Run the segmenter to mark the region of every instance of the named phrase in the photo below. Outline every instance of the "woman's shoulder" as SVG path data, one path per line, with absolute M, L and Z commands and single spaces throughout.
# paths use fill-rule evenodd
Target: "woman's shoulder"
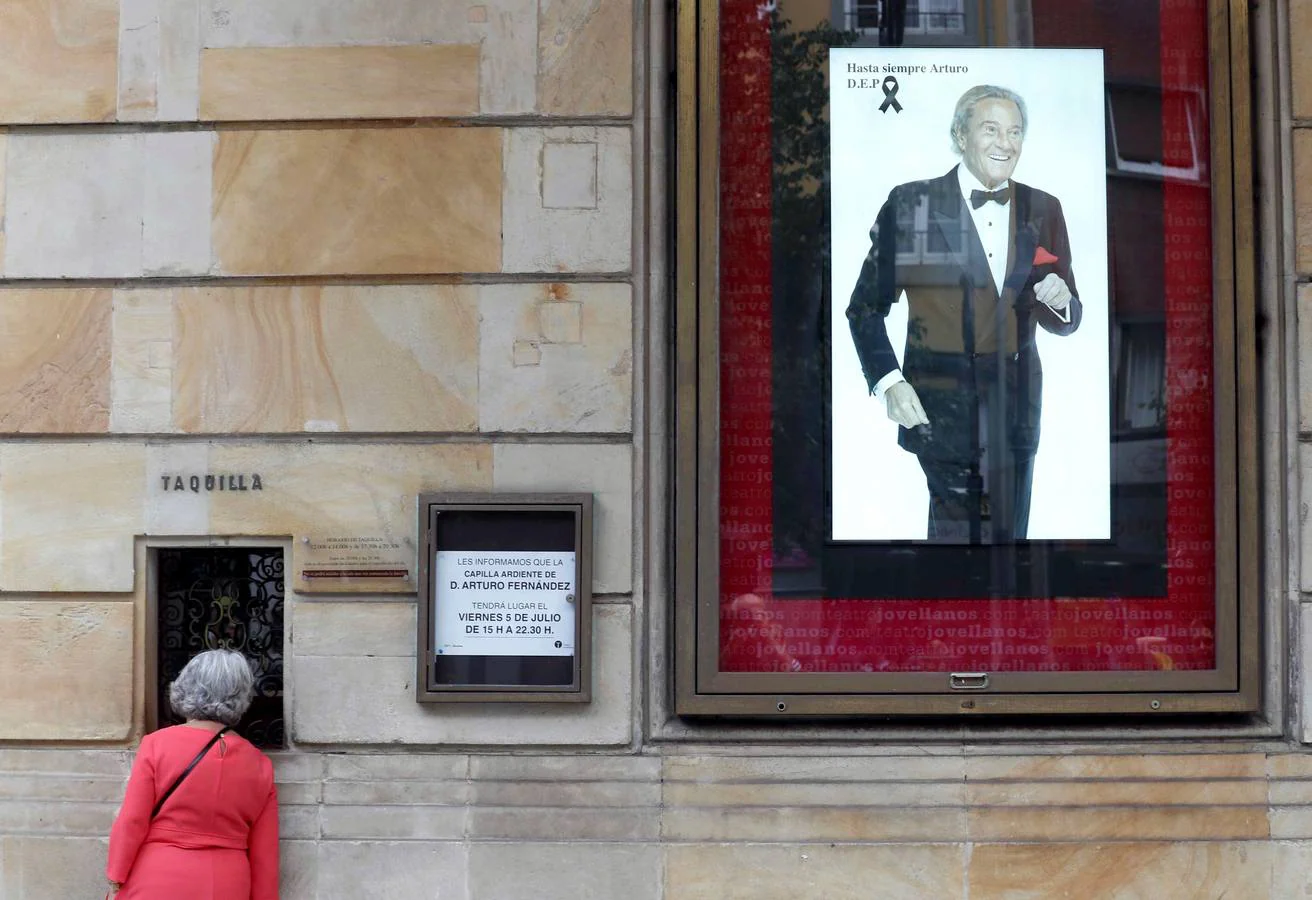
M 197 730 L 184 725 L 169 725 L 143 735 L 141 743 L 142 748 L 173 743 L 177 741 L 188 739 Z
M 248 739 L 234 730 L 227 733 L 232 736 L 235 743 L 239 743 L 245 753 L 249 756 L 261 770 L 267 772 L 272 778 L 273 770 L 273 763 L 267 754 Z
M 186 724 L 175 724 L 160 728 L 146 736 L 158 740 L 192 740 L 203 739 L 207 740 L 214 736 L 214 731 L 210 729 Z
M 191 739 L 189 734 L 196 730 L 180 725 L 174 725 L 161 728 L 143 735 L 139 743 L 136 753 L 137 758 L 148 758 L 159 759 L 177 752 L 179 748 L 189 745 Z
M 163 727 L 142 737 L 141 750 L 157 749 L 167 752 L 175 749 L 198 750 L 214 737 L 214 731 L 182 724 Z M 235 731 L 226 734 L 235 736 Z

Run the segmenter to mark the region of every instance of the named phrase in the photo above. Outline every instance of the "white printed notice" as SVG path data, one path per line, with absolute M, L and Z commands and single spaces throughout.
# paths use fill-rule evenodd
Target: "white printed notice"
M 436 591 L 435 652 L 440 655 L 475 656 L 569 656 L 574 654 L 575 616 L 575 554 L 571 552 L 507 552 L 442 550 L 436 553 L 434 582 Z

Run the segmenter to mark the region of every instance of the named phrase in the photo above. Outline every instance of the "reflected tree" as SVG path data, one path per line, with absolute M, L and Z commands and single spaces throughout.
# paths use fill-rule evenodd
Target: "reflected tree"
M 859 36 L 854 32 L 835 29 L 826 21 L 810 29 L 798 30 L 774 8 L 770 13 L 772 61 L 772 254 L 774 310 L 774 509 L 776 566 L 804 568 L 817 558 L 827 531 L 825 492 L 825 411 L 828 401 L 830 225 L 829 128 L 827 113 L 829 48 L 851 46 Z

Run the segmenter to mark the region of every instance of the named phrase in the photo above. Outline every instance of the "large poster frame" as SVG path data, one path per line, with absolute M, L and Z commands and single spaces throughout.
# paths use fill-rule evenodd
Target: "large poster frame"
M 1188 671 L 994 673 L 981 684 L 952 682 L 945 672 L 862 673 L 730 672 L 720 670 L 720 514 L 719 255 L 720 43 L 718 2 L 702 0 L 681 4 L 677 20 L 676 195 L 676 292 L 674 386 L 674 696 L 676 714 L 768 717 L 1082 714 L 1249 713 L 1260 708 L 1259 526 L 1252 109 L 1247 6 L 1238 0 L 1208 0 L 1208 43 L 1210 61 L 1214 417 L 1216 669 Z

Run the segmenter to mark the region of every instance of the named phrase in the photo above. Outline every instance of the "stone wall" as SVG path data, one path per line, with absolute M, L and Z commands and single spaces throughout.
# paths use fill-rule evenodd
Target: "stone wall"
M 1312 357 L 1312 60 L 1306 50 L 1312 40 L 1312 2 L 1308 0 L 1287 0 L 1288 24 L 1282 35 L 1288 39 L 1290 97 L 1287 108 L 1282 108 L 1282 148 L 1290 154 L 1290 162 L 1284 168 L 1282 186 L 1293 195 L 1287 197 L 1282 220 L 1284 263 L 1278 272 L 1284 287 L 1295 299 L 1297 378 L 1297 400 L 1290 425 L 1297 428 L 1297 466 L 1300 482 L 1296 537 L 1286 544 L 1297 557 L 1291 566 L 1297 577 L 1291 579 L 1290 594 L 1297 598 L 1296 629 L 1301 644 L 1298 693 L 1301 740 L 1312 745 L 1312 665 L 1305 661 L 1312 652 L 1312 544 L 1307 531 L 1309 511 L 1312 507 L 1312 366 L 1308 365 Z
M 0 679 L 21 688 L 0 699 L 0 738 L 33 741 L 129 741 L 142 732 L 147 546 L 240 536 L 286 547 L 292 643 L 286 681 L 293 740 L 326 744 L 633 744 L 633 180 L 633 8 L 627 0 L 468 3 L 211 0 L 16 0 L 0 10 L 0 129 L 0 545 L 0 636 L 21 649 L 0 662 Z M 314 586 L 299 576 L 311 534 L 370 534 L 415 546 L 415 494 L 428 490 L 587 490 L 596 496 L 595 624 L 600 672 L 594 703 L 548 714 L 534 707 L 439 712 L 413 704 L 414 580 Z M 261 492 L 169 491 L 169 478 L 200 473 L 260 473 Z
M 299 751 L 274 755 L 281 787 L 283 900 L 794 900 L 799 897 L 850 900 L 1020 900 L 1024 898 L 1164 898 L 1172 900 L 1290 900 L 1306 896 L 1312 856 L 1312 763 L 1305 754 L 1146 745 L 1129 754 L 1060 746 L 1024 750 L 970 747 L 856 752 L 822 749 L 745 753 L 740 749 L 613 754 L 357 753 Z M 0 898 L 56 900 L 93 895 L 109 828 L 130 762 L 130 751 L 0 750 Z
M 922 732 L 885 741 L 813 726 L 763 732 L 672 723 L 666 715 L 663 470 L 665 329 L 662 11 L 620 0 L 367 0 L 5 0 L 0 6 L 0 644 L 0 900 L 98 896 L 105 841 L 144 722 L 147 548 L 245 539 L 280 545 L 289 553 L 287 695 L 291 748 L 278 754 L 286 899 L 781 900 L 785 898 L 1301 897 L 1312 858 L 1312 763 L 1282 721 L 1207 744 L 1144 731 L 1076 745 L 1012 733 Z M 420 706 L 413 701 L 415 597 L 405 584 L 325 594 L 296 576 L 306 537 L 330 532 L 380 534 L 414 545 L 416 493 L 462 489 L 591 491 L 596 497 L 593 702 L 585 705 Z M 1312 0 L 1254 4 L 1259 37 L 1280 47 L 1263 65 L 1261 114 L 1277 117 L 1265 173 L 1264 206 L 1288 217 L 1265 242 L 1263 303 L 1278 311 L 1284 292 L 1312 304 L 1312 61 Z M 1269 566 L 1276 691 L 1306 679 L 1295 628 L 1282 645 L 1283 600 L 1311 627 L 1312 564 L 1300 565 L 1297 533 Z M 163 490 L 166 477 L 195 472 L 261 472 L 260 495 Z M 1312 464 L 1307 408 L 1299 404 L 1300 466 Z M 1298 405 L 1279 378 L 1267 385 L 1267 406 Z M 1312 357 L 1312 328 L 1298 318 L 1299 359 Z M 1280 366 L 1276 340 L 1265 342 L 1264 372 Z M 1294 485 L 1276 465 L 1267 485 Z M 1297 394 L 1312 393 L 1301 365 Z
M 92 896 L 132 748 L 145 726 L 148 549 L 237 539 L 283 546 L 288 556 L 286 703 L 291 749 L 279 755 L 288 897 L 442 895 L 466 881 L 465 806 L 483 808 L 489 841 L 524 832 L 526 847 L 551 833 L 470 794 L 467 756 L 332 757 L 302 747 L 548 747 L 629 752 L 635 745 L 634 481 L 634 10 L 629 0 L 473 0 L 469 2 L 288 0 L 15 0 L 0 11 L 0 638 L 10 649 L 0 660 L 0 740 L 25 743 L 0 765 L 0 898 Z M 414 702 L 415 580 L 315 586 L 299 576 L 310 535 L 375 534 L 415 547 L 415 494 L 451 490 L 590 491 L 595 497 L 594 701 L 585 705 L 420 706 Z M 259 472 L 261 492 L 169 491 L 177 475 Z M 320 824 L 324 783 L 348 778 L 327 792 L 344 803 Z M 472 862 L 469 874 L 505 872 Z

